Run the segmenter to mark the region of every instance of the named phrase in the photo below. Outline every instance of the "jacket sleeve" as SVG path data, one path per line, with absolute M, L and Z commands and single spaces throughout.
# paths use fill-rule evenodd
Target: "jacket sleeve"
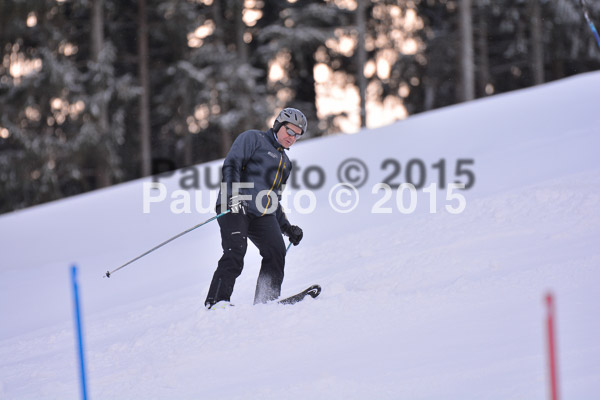
M 232 195 L 232 184 L 235 182 L 240 182 L 242 169 L 255 152 L 257 145 L 257 135 L 252 131 L 246 131 L 237 137 L 233 144 L 224 161 L 222 169 L 222 182 L 226 184 L 226 198 Z
M 283 234 L 291 224 L 289 222 L 281 204 L 279 204 L 277 209 L 276 212 L 276 217 L 278 221 L 280 228 L 280 229 Z

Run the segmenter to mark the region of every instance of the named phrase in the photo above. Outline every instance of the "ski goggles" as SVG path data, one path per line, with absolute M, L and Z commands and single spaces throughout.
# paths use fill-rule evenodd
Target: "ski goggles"
M 286 131 L 288 135 L 296 138 L 297 139 L 303 135 L 303 132 L 299 133 L 297 133 L 287 126 L 285 126 Z

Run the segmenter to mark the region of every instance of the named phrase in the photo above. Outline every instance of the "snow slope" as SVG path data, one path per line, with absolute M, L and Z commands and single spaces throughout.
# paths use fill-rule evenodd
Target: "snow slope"
M 596 399 L 600 390 L 600 292 L 597 287 L 600 282 L 600 167 L 596 153 L 600 147 L 599 72 L 415 116 L 385 128 L 300 142 L 289 152 L 298 175 L 287 188 L 289 219 L 304 229 L 306 239 L 288 253 L 283 291 L 287 296 L 315 282 L 324 286 L 320 298 L 293 306 L 251 305 L 260 260 L 255 248 L 249 247 L 245 269 L 236 286 L 233 309 L 207 313 L 201 305 L 221 250 L 218 227 L 214 222 L 188 234 L 106 279 L 102 275 L 168 238 L 212 216 L 211 212 L 185 211 L 185 195 L 207 209 L 210 203 L 205 173 L 218 177 L 220 162 L 208 163 L 159 180 L 166 185 L 166 200 L 150 204 L 150 213 L 143 213 L 144 179 L 0 217 L 0 399 L 73 399 L 79 396 L 69 272 L 71 263 L 79 265 L 90 397 L 101 399 L 306 399 L 547 399 L 544 295 L 550 289 L 556 296 L 561 395 L 567 399 Z M 393 191 L 389 198 L 375 186 L 389 177 L 392 184 L 405 181 L 407 167 L 416 182 L 422 160 L 426 185 L 468 181 L 470 170 L 476 179 L 469 190 L 416 191 L 416 210 L 402 214 Z M 335 212 L 328 200 L 329 191 L 338 183 L 338 169 L 345 160 L 359 158 L 368 169 L 368 177 L 358 191 L 360 201 L 353 212 Z M 459 199 L 447 198 L 452 193 L 463 194 L 467 206 L 458 215 L 447 211 L 460 207 Z M 201 185 L 197 191 L 175 192 L 191 182 L 196 173 Z M 304 212 L 311 202 L 305 190 L 314 185 L 313 212 Z M 351 180 L 362 172 L 352 166 L 347 172 Z M 409 205 L 409 191 L 403 191 L 402 207 Z M 350 193 L 342 192 L 337 199 L 350 202 Z M 159 190 L 147 191 L 146 196 L 157 196 Z

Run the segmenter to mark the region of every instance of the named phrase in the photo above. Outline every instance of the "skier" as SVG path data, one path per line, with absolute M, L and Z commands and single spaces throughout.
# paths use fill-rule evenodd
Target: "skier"
M 206 308 L 211 309 L 219 302 L 223 305 L 229 304 L 236 279 L 242 272 L 248 238 L 256 245 L 262 257 L 262 262 L 255 293 L 254 304 L 272 301 L 279 297 L 283 280 L 286 249 L 282 234 L 287 235 L 291 244 L 298 245 L 303 236 L 303 231 L 297 226 L 290 224 L 279 202 L 281 198 L 281 189 L 286 183 L 293 166 L 285 153 L 307 129 L 307 119 L 301 111 L 293 108 L 285 108 L 278 115 L 272 128 L 266 131 L 250 130 L 242 133 L 234 142 L 224 161 L 222 169 L 222 183 L 216 206 L 217 214 L 226 210 L 232 210 L 218 219 L 221 234 L 223 253 L 212 279 L 205 303 Z

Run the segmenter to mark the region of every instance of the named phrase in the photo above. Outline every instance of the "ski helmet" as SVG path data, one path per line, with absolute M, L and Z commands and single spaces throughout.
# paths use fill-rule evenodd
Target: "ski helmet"
M 297 109 L 288 107 L 282 110 L 277 117 L 274 124 L 273 128 L 275 132 L 279 131 L 282 125 L 286 123 L 290 123 L 297 126 L 302 130 L 302 135 L 306 132 L 308 124 L 305 116 L 302 112 Z

